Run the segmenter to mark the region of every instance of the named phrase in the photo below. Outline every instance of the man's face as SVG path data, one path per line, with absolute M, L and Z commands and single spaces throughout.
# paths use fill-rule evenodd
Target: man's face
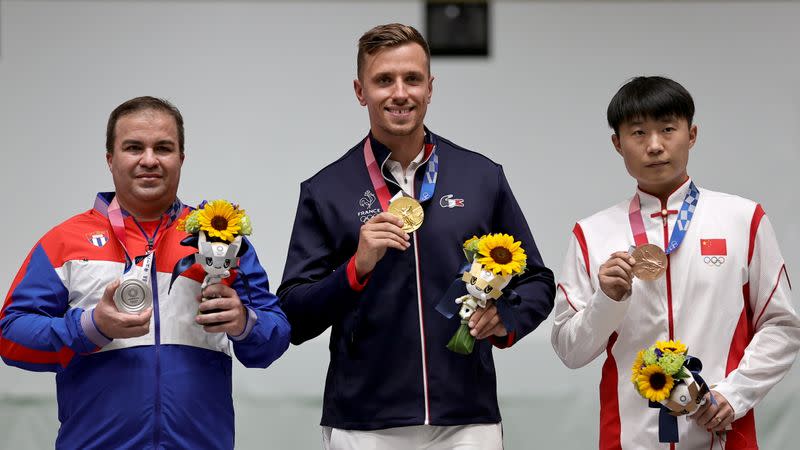
M 117 196 L 121 205 L 138 218 L 158 218 L 176 198 L 184 154 L 180 150 L 175 119 L 166 112 L 154 110 L 144 110 L 121 116 L 115 125 L 115 137 L 112 154 L 107 153 L 107 160 L 113 179 Z
M 407 136 L 422 132 L 423 122 L 428 104 L 431 98 L 433 77 L 430 76 L 426 54 L 422 47 L 414 42 L 394 47 L 384 48 L 371 55 L 365 56 L 361 77 L 353 82 L 357 98 L 362 106 L 367 106 L 372 130 L 378 140 L 391 142 L 391 137 Z
M 628 173 L 636 179 L 641 189 L 649 193 L 657 195 L 670 193 L 686 180 L 689 151 L 695 143 L 697 135 L 697 125 L 689 126 L 687 119 L 673 117 L 664 119 L 638 119 L 625 122 L 619 128 L 619 134 L 612 135 L 612 141 L 617 152 L 623 157 Z

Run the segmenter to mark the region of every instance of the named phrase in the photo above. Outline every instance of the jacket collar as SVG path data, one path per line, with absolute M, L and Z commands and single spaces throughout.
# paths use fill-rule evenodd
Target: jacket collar
M 666 209 L 670 215 L 680 210 L 692 180 L 689 176 L 686 181 L 676 188 L 669 196 L 665 205 L 661 201 L 657 196 L 644 191 L 637 186 L 636 194 L 640 197 L 641 210 L 645 215 L 649 215 L 654 212 L 658 212 Z
M 111 202 L 115 196 L 115 192 L 99 192 L 96 197 L 93 209 L 103 216 L 108 218 L 108 209 Z M 170 226 L 180 215 L 184 207 L 183 203 L 176 197 L 175 201 L 172 204 L 163 214 L 167 219 L 166 223 L 162 226 L 166 228 Z M 131 215 L 124 209 L 120 208 L 120 210 L 123 214 L 123 217 L 127 217 Z
M 391 150 L 384 144 L 376 139 L 370 131 L 368 137 L 371 141 L 371 146 L 376 160 L 381 168 L 384 164 L 391 155 Z M 426 144 L 436 144 L 436 136 L 426 127 L 424 127 L 425 134 L 424 138 L 425 152 L 423 159 L 420 163 L 420 166 L 425 164 L 431 156 L 433 147 Z

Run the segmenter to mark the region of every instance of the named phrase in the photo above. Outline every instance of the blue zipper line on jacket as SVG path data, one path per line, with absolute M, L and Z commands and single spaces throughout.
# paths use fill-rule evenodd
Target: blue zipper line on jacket
M 153 444 L 154 448 L 158 448 L 160 441 L 161 424 L 160 419 L 161 413 L 160 380 L 160 314 L 157 284 L 157 274 L 154 250 L 154 243 L 163 220 L 163 216 L 152 236 L 148 236 L 146 232 L 136 219 L 133 217 L 135 223 L 147 241 L 147 253 L 152 255 L 151 274 L 151 287 L 153 295 L 153 307 L 155 331 L 154 335 L 155 359 L 155 370 L 156 374 L 154 416 Z

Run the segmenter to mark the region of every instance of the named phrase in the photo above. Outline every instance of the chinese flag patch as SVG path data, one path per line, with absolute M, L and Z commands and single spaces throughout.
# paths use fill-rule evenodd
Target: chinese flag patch
M 723 256 L 727 255 L 726 239 L 700 239 L 701 251 L 701 255 L 718 256 Z

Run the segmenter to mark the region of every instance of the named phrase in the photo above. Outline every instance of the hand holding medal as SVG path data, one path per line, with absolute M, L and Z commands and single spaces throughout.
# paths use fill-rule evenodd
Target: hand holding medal
M 656 245 L 652 244 L 643 244 L 628 251 L 635 260 L 632 270 L 633 275 L 640 279 L 647 281 L 653 281 L 660 278 L 666 272 L 668 260 L 664 251 Z
M 424 220 L 424 212 L 420 203 L 412 197 L 400 196 L 391 201 L 389 205 L 388 212 L 400 218 L 403 222 L 402 230 L 407 233 L 411 233 L 417 230 L 422 224 Z

